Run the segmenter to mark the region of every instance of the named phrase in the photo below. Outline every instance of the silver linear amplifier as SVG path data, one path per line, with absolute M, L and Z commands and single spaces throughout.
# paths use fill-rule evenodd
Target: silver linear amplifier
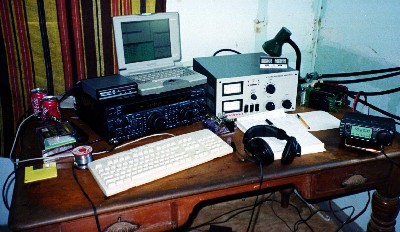
M 199 58 L 193 59 L 193 69 L 207 77 L 207 105 L 210 111 L 216 115 L 224 115 L 230 119 L 260 112 L 269 111 L 282 108 L 286 111 L 294 111 L 296 106 L 296 102 L 298 82 L 298 71 L 289 67 L 285 69 L 260 69 L 259 65 L 260 57 L 265 56 L 265 53 L 251 53 L 249 54 L 240 54 Z

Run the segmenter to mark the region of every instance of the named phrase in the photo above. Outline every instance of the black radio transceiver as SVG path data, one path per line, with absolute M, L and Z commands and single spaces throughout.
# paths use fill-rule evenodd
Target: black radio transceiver
M 189 125 L 195 122 L 202 121 L 205 117 L 207 112 L 205 85 L 190 87 L 161 93 L 143 96 L 138 96 L 100 100 L 95 99 L 80 89 L 76 96 L 76 104 L 78 116 L 83 120 L 108 142 L 112 144 L 117 144 L 124 141 L 137 138 L 176 127 Z
M 376 116 L 367 115 L 359 113 L 351 112 L 346 112 L 341 120 L 339 130 L 339 135 L 342 137 L 370 142 L 375 144 L 387 146 L 391 145 L 394 137 L 395 131 L 395 123 L 394 119 Z

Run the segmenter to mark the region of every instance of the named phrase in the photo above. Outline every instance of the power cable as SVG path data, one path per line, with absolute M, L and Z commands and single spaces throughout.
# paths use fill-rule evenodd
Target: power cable
M 368 75 L 375 74 L 389 72 L 400 71 L 400 67 L 393 67 L 395 68 L 380 69 L 376 70 L 362 71 L 358 72 L 342 73 L 327 74 L 323 74 L 319 75 L 319 78 L 324 78 L 343 77 L 348 77 L 353 76 Z
M 254 215 L 255 209 L 257 205 L 257 200 L 258 202 L 259 195 L 257 194 L 254 204 L 253 209 L 252 207 L 252 212 L 246 231 L 249 231 L 251 226 L 253 217 Z M 259 160 L 260 174 L 259 186 L 259 190 L 261 190 L 263 179 L 263 164 L 262 159 L 259 159 Z M 253 230 L 255 225 L 254 223 Z
M 400 87 L 398 87 L 396 88 L 390 89 L 388 90 L 372 92 L 366 92 L 362 91 L 363 95 L 370 96 L 376 96 L 389 94 L 398 92 L 400 91 Z M 359 92 L 353 91 L 347 91 L 344 93 L 351 94 L 356 94 Z
M 20 131 L 23 125 L 35 115 L 32 114 L 27 117 L 28 118 L 23 119 L 21 123 L 20 123 L 16 132 L 16 135 L 15 135 L 13 143 L 10 151 L 9 158 L 12 159 L 12 155 L 14 151 L 17 140 L 18 140 Z
M 360 79 L 346 80 L 324 80 L 325 83 L 345 84 L 359 83 L 364 82 L 379 80 L 384 79 L 391 77 L 400 75 L 400 72 L 395 72 L 391 73 L 379 76 L 367 78 Z
M 4 183 L 2 190 L 2 196 L 3 202 L 7 210 L 10 210 L 10 206 L 8 204 L 8 189 L 11 183 L 15 180 L 15 176 L 12 178 L 14 179 L 10 179 L 15 173 L 18 170 L 16 169 L 9 174 Z M 10 182 L 10 183 L 7 182 L 11 181 Z
M 72 170 L 73 176 L 81 191 L 89 202 L 90 202 L 91 205 L 93 210 L 95 219 L 98 232 L 101 232 L 101 229 L 98 217 L 97 210 L 96 206 L 95 205 L 89 196 L 85 191 L 79 181 L 76 174 L 75 169 L 75 167 L 76 166 L 72 165 Z
M 241 54 L 241 53 L 235 50 L 231 49 L 221 49 L 217 51 L 212 55 L 215 56 L 220 53 L 223 52 L 232 52 L 237 54 Z
M 371 104 L 366 102 L 365 100 L 359 99 L 358 100 L 359 102 L 371 108 L 372 109 L 373 109 L 382 114 L 392 118 L 400 121 L 400 117 L 396 115 L 390 113 L 381 109 L 380 108 L 375 106 Z M 353 96 L 355 95 L 349 94 L 347 95 L 351 98 L 354 99 L 357 97 Z
M 362 214 L 364 214 L 367 209 L 371 199 L 370 195 L 370 191 L 368 191 L 368 199 L 364 207 L 356 216 L 352 217 L 348 217 L 345 221 L 341 221 L 337 216 L 335 213 L 335 212 L 332 207 L 331 200 L 328 201 L 329 209 L 330 209 L 332 214 L 337 221 L 343 225 L 348 224 L 354 221 L 359 218 Z

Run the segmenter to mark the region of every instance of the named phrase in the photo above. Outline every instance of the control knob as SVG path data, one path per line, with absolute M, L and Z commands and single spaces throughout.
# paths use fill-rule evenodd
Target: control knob
M 270 84 L 266 86 L 266 92 L 270 94 L 271 94 L 275 93 L 276 89 L 274 85 L 272 84 Z
M 256 100 L 257 99 L 257 95 L 255 94 L 251 94 L 251 98 L 252 100 Z
M 182 120 L 186 120 L 190 121 L 194 118 L 196 114 L 194 110 L 188 109 L 184 109 L 180 111 L 180 117 Z
M 266 110 L 271 111 L 275 109 L 275 104 L 272 102 L 268 102 L 266 105 Z
M 292 105 L 292 102 L 291 101 L 287 99 L 288 100 L 284 100 L 282 103 L 282 106 L 286 109 L 291 109 Z
M 160 131 L 166 129 L 166 119 L 163 114 L 158 111 L 154 111 L 156 112 L 152 112 L 150 116 L 148 117 L 147 121 L 148 125 L 152 131 Z
M 391 133 L 387 130 L 382 130 L 377 133 L 376 137 L 378 144 L 380 144 L 386 146 L 390 146 L 392 141 L 392 137 Z

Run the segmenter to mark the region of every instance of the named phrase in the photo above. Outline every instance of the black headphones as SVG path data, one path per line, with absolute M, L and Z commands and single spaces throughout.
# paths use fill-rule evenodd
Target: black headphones
M 274 154 L 271 148 L 266 141 L 260 137 L 275 137 L 280 140 L 286 140 L 287 142 L 283 151 L 281 161 L 282 164 L 289 164 L 293 161 L 295 157 L 300 157 L 301 153 L 301 146 L 297 141 L 295 137 L 288 136 L 284 130 L 277 128 L 273 126 L 265 125 L 257 125 L 248 129 L 245 133 L 243 139 L 244 149 L 249 156 L 247 158 L 251 161 L 258 163 L 262 162 L 261 163 L 265 165 L 271 164 L 274 160 Z

